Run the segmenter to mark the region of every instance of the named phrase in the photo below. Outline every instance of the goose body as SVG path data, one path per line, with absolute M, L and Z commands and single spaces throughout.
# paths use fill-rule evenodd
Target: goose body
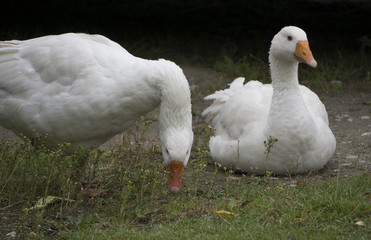
M 11 130 L 17 134 L 22 134 L 31 138 L 35 132 L 47 135 L 47 145 L 52 146 L 65 142 L 70 142 L 73 149 L 80 145 L 85 148 L 95 148 L 102 144 L 115 135 L 130 127 L 142 115 L 160 106 L 159 122 L 160 126 L 160 138 L 165 165 L 169 167 L 171 162 L 180 162 L 183 167 L 187 164 L 193 139 L 190 94 L 189 85 L 182 71 L 175 63 L 161 59 L 156 61 L 139 58 L 132 55 L 118 44 L 101 35 L 95 35 L 68 33 L 67 34 L 47 36 L 21 41 L 16 40 L 0 42 L 0 122 L 2 126 Z M 180 181 L 174 189 L 178 192 Z
M 204 99 L 215 101 L 203 113 L 207 121 L 211 121 L 215 129 L 215 136 L 211 137 L 209 144 L 213 159 L 224 166 L 243 172 L 251 172 L 259 174 L 263 174 L 267 171 L 277 174 L 302 173 L 307 171 L 320 169 L 329 161 L 335 150 L 336 142 L 333 134 L 329 127 L 328 117 L 325 107 L 316 94 L 298 82 L 298 68 L 299 62 L 303 62 L 313 67 L 317 65 L 311 53 L 305 32 L 298 27 L 285 27 L 273 38 L 269 56 L 272 84 L 263 84 L 257 81 L 250 81 L 244 85 L 244 78 L 238 78 L 232 82 L 229 89 L 218 91 Z

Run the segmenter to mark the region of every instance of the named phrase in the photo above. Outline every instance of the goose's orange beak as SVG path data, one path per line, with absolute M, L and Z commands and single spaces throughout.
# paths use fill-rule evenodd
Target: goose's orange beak
M 167 168 L 167 170 L 169 174 L 169 189 L 171 193 L 175 194 L 179 192 L 181 184 L 183 169 L 184 171 L 184 163 L 182 162 L 175 161 L 171 161 Z
M 314 68 L 317 66 L 317 63 L 313 56 L 311 51 L 309 47 L 309 42 L 307 41 L 298 41 L 296 46 L 296 50 L 294 54 L 295 57 L 298 61 L 303 62 Z

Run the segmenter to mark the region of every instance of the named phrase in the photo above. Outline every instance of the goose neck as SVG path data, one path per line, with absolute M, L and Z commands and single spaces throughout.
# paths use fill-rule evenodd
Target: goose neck
M 181 68 L 174 63 L 169 61 L 163 60 L 159 60 L 156 64 L 158 65 L 156 74 L 157 84 L 159 88 L 161 101 L 160 106 L 160 113 L 159 117 L 160 129 L 171 128 L 173 127 L 176 128 L 180 127 L 191 128 L 191 123 L 192 119 L 191 110 L 190 90 L 189 87 L 188 82 Z
M 298 74 L 298 65 L 300 65 L 296 62 L 285 61 L 279 60 L 271 56 L 270 57 L 270 68 L 271 74 L 272 84 L 274 91 L 290 91 L 295 89 L 299 89 Z

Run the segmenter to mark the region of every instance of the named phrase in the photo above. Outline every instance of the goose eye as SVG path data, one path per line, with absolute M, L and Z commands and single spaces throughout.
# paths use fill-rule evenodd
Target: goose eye
M 166 152 L 169 156 L 169 152 L 167 148 L 166 147 Z
M 292 41 L 293 37 L 292 39 L 292 36 L 289 36 L 287 37 L 288 41 Z
M 187 150 L 186 155 L 188 155 L 189 151 L 190 150 Z

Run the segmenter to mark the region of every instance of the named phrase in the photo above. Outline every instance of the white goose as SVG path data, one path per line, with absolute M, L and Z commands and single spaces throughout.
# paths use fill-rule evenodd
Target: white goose
M 303 62 L 314 68 L 318 65 L 311 53 L 305 32 L 297 27 L 290 26 L 284 28 L 273 37 L 269 54 L 269 59 L 272 84 L 263 84 L 257 81 L 250 81 L 243 86 L 244 78 L 238 78 L 232 82 L 229 89 L 217 92 L 204 99 L 215 101 L 202 113 L 208 121 L 212 120 L 213 125 L 216 129 L 215 134 L 210 140 L 210 149 L 213 159 L 224 166 L 243 172 L 253 172 L 259 174 L 263 174 L 267 171 L 277 174 L 302 173 L 322 168 L 329 160 L 335 151 L 336 143 L 334 136 L 328 125 L 328 117 L 324 106 L 316 94 L 298 82 L 298 68 L 299 62 Z M 270 136 L 278 142 L 271 141 L 269 152 L 264 142 L 269 143 Z
M 34 131 L 47 135 L 47 145 L 53 146 L 59 143 L 70 142 L 73 149 L 80 145 L 85 148 L 96 148 L 116 134 L 130 127 L 139 117 L 160 105 L 159 125 L 160 131 L 160 139 L 164 161 L 169 171 L 169 189 L 174 193 L 179 192 L 182 172 L 188 161 L 193 140 L 190 93 L 189 86 L 183 71 L 174 63 L 166 60 L 150 61 L 133 56 L 118 44 L 101 35 L 94 35 L 67 33 L 67 34 L 48 36 L 22 41 L 17 40 L 0 42 L 0 124 L 16 133 L 31 137 Z

